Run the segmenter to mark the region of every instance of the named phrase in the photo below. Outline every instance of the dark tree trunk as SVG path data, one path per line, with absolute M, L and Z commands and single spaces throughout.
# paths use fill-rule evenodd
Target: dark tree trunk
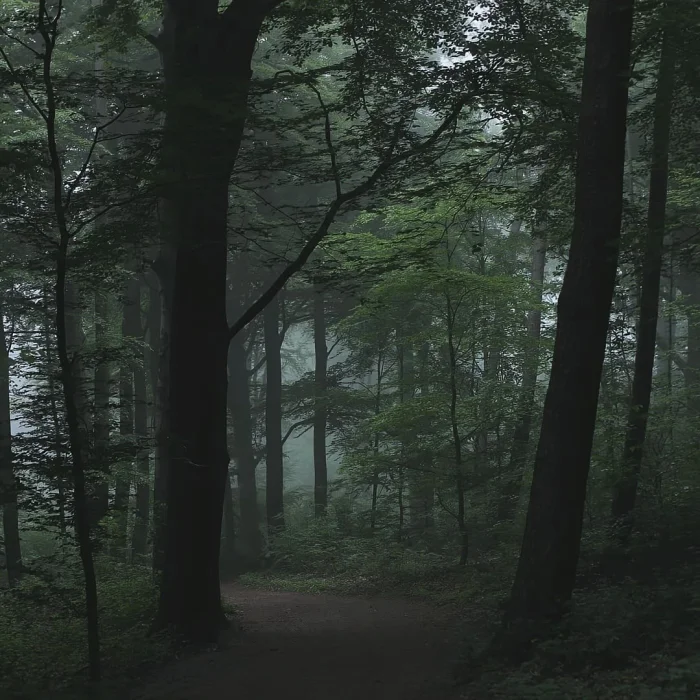
M 541 432 L 536 454 L 532 486 L 521 552 L 503 628 L 505 635 L 499 638 L 511 651 L 527 649 L 539 622 L 559 617 L 569 604 L 573 589 L 579 554 L 587 482 L 611 304 L 615 285 L 620 237 L 633 5 L 633 1 L 590 0 L 587 22 L 586 47 L 578 138 L 578 155 L 575 190 L 575 219 L 569 259 L 559 300 L 556 335 L 550 381 L 545 402 Z
M 143 333 L 141 309 L 141 286 L 139 278 L 135 278 L 130 284 L 131 290 L 130 298 L 131 308 L 129 312 L 130 320 L 130 329 L 133 325 L 133 331 L 138 333 L 138 340 L 133 361 L 134 395 L 134 435 L 136 442 L 136 468 L 137 480 L 136 484 L 135 517 L 132 544 L 132 554 L 143 556 L 147 553 L 148 544 L 150 505 L 150 465 L 148 443 L 148 430 L 146 360 L 142 341 Z
M 227 449 L 227 357 L 229 337 L 226 313 L 227 226 L 229 179 L 238 154 L 245 122 L 251 73 L 251 60 L 264 15 L 274 4 L 234 3 L 220 14 L 215 0 L 191 0 L 167 3 L 159 42 L 164 66 L 166 105 L 162 163 L 171 177 L 162 194 L 173 214 L 172 241 L 175 253 L 170 353 L 169 464 L 167 483 L 167 542 L 157 625 L 171 625 L 190 639 L 215 640 L 225 621 L 221 607 L 219 561 L 224 495 L 229 459 Z
M 17 487 L 13 461 L 11 428 L 9 350 L 5 329 L 5 307 L 3 295 L 0 293 L 0 504 L 3 516 L 3 533 L 5 564 L 9 586 L 13 587 L 20 582 L 22 570 L 21 546 L 18 514 Z
M 541 330 L 541 305 L 543 293 L 543 286 L 546 257 L 546 245 L 544 239 L 535 234 L 533 245 L 531 279 L 536 305 L 528 314 L 527 344 L 524 357 L 521 393 L 509 462 L 498 504 L 497 517 L 498 521 L 510 521 L 514 519 L 520 494 L 529 444 L 539 363 L 539 350 Z
M 328 350 L 326 343 L 326 324 L 323 291 L 318 285 L 313 291 L 314 346 L 315 350 L 315 386 L 313 428 L 314 471 L 314 497 L 315 513 L 317 517 L 326 515 L 328 496 L 327 456 L 326 436 L 327 426 L 327 401 L 326 397 L 327 383 Z
M 238 538 L 238 547 L 241 557 L 241 567 L 247 569 L 255 569 L 259 567 L 262 553 L 262 545 L 256 481 L 256 461 L 253 442 L 253 423 L 251 413 L 249 380 L 246 351 L 243 334 L 239 334 L 231 340 L 229 351 L 229 376 L 228 403 L 233 425 L 233 443 L 239 495 L 240 520 Z
M 109 483 L 108 478 L 110 466 L 109 452 L 110 434 L 110 388 L 111 366 L 104 355 L 109 349 L 107 326 L 109 315 L 109 299 L 105 292 L 97 291 L 95 295 L 95 344 L 97 352 L 104 354 L 98 358 L 94 373 L 94 407 L 93 430 L 93 462 L 92 466 L 96 473 L 91 498 L 91 527 L 95 528 L 107 514 L 109 502 Z
M 281 345 L 279 326 L 280 302 L 277 296 L 266 308 L 263 315 L 266 368 L 265 417 L 266 433 L 266 503 L 268 534 L 271 539 L 277 531 L 284 529 L 284 517 L 283 494 L 284 490 L 283 473 L 282 399 L 282 378 Z
M 675 78 L 675 52 L 672 39 L 667 29 L 663 35 L 658 75 L 653 127 L 646 245 L 644 257 L 633 381 L 622 460 L 622 473 L 614 488 L 612 503 L 613 534 L 625 542 L 631 533 L 633 512 L 636 499 L 639 472 L 641 468 L 653 379 L 663 255 L 663 243 L 665 234 L 669 165 L 669 151 Z

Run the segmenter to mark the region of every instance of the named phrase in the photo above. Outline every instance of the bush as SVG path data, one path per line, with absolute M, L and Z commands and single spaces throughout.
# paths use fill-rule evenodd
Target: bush
M 61 578 L 53 577 L 49 568 L 27 576 L 17 588 L 0 592 L 0 696 L 22 687 L 22 697 L 46 697 L 46 692 L 56 693 L 62 689 L 79 685 L 85 676 L 87 647 L 83 592 L 80 577 L 74 567 L 62 567 Z M 166 657 L 169 642 L 163 637 L 147 635 L 157 600 L 150 569 L 117 564 L 106 560 L 98 560 L 98 593 L 103 667 L 106 680 L 115 679 L 135 672 L 139 665 L 156 663 Z

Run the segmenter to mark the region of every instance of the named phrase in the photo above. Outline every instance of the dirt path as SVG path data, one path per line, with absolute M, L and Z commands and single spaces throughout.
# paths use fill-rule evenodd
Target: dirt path
M 240 609 L 242 633 L 220 651 L 199 655 L 174 664 L 133 698 L 140 700 L 382 700 L 441 700 L 455 697 L 449 683 L 457 623 L 446 610 L 402 600 L 346 598 L 334 596 L 248 590 L 234 585 L 226 585 L 223 594 Z

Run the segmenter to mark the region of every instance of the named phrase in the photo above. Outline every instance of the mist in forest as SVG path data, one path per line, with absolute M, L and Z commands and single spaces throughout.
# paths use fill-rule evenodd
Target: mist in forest
M 451 700 L 471 698 L 690 698 L 700 689 L 699 559 L 700 505 L 700 283 L 698 253 L 700 7 L 692 1 L 576 0 L 409 1 L 209 0 L 0 0 L 0 697 L 252 698 Z

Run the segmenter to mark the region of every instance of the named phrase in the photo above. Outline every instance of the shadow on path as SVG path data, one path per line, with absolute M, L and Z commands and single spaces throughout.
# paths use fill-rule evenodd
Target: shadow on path
M 442 700 L 456 697 L 450 682 L 451 663 L 458 648 L 454 644 L 458 623 L 447 610 L 405 600 L 348 598 L 335 596 L 249 590 L 232 584 L 222 586 L 225 597 L 239 609 L 242 633 L 218 651 L 195 656 L 174 663 L 132 697 L 136 700 Z

